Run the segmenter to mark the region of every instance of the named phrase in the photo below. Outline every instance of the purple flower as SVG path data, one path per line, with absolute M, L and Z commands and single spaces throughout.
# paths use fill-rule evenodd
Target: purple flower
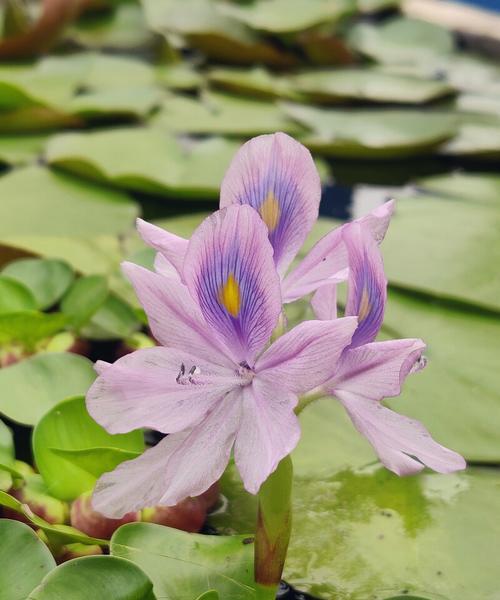
M 301 262 L 287 274 L 288 269 L 317 220 L 321 191 L 320 179 L 310 153 L 303 145 L 284 133 L 261 135 L 245 143 L 236 154 L 222 182 L 220 204 L 221 208 L 233 205 L 250 205 L 257 211 L 266 225 L 269 239 L 274 251 L 273 258 L 280 277 L 283 303 L 292 302 L 330 283 L 344 281 L 347 276 L 347 252 L 342 235 L 345 225 L 333 230 L 318 242 Z M 155 267 L 158 272 L 166 274 L 176 273 L 178 277 L 182 277 L 182 263 L 189 241 L 138 219 L 138 229 L 145 242 L 158 251 Z M 388 202 L 357 221 L 368 227 L 378 244 L 383 240 L 393 211 L 393 202 Z
M 128 262 L 122 266 L 147 314 L 152 333 L 162 346 L 133 352 L 112 364 L 97 362 L 99 376 L 87 394 L 87 407 L 93 418 L 111 433 L 122 433 L 142 427 L 149 427 L 171 435 L 136 459 L 122 463 L 113 472 L 104 474 L 97 483 L 93 501 L 94 508 L 110 518 L 147 506 L 172 505 L 187 497 L 201 494 L 223 474 L 232 450 L 246 489 L 255 494 L 282 458 L 292 451 L 301 435 L 295 411 L 299 396 L 331 379 L 343 349 L 349 345 L 357 324 L 356 316 L 327 321 L 315 320 L 302 323 L 267 346 L 282 310 L 280 283 L 266 226 L 254 208 L 240 205 L 224 208 L 205 220 L 188 242 L 142 222 L 141 231 L 160 251 L 157 274 Z
M 394 412 L 380 404 L 383 398 L 399 395 L 403 384 L 408 374 L 420 370 L 425 364 L 422 355 L 425 345 L 421 339 L 404 339 L 378 342 L 374 341 L 382 324 L 387 296 L 386 289 L 387 285 L 380 252 L 368 228 L 358 223 L 352 223 L 341 232 L 347 250 L 349 266 L 348 291 L 345 315 L 358 315 L 358 325 L 350 345 L 343 351 L 334 376 L 322 389 L 333 395 L 343 404 L 356 428 L 371 443 L 382 463 L 389 469 L 402 476 L 418 472 L 427 466 L 438 472 L 447 473 L 465 468 L 465 461 L 460 455 L 436 443 L 421 423 Z M 317 318 L 332 319 L 336 314 L 336 284 L 319 288 L 311 302 Z

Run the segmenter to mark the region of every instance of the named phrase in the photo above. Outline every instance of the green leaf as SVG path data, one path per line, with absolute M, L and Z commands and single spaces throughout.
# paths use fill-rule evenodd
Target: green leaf
M 500 119 L 491 119 L 491 122 L 486 124 L 464 123 L 460 125 L 458 133 L 456 137 L 449 141 L 440 149 L 440 153 L 446 155 L 471 157 L 479 159 L 498 159 L 500 156 Z
M 279 76 L 261 67 L 254 67 L 250 69 L 236 68 L 213 68 L 208 73 L 208 81 L 215 86 L 226 90 L 230 92 L 270 99 L 281 98 L 295 99 L 298 95 L 294 91 L 290 81 L 287 77 Z
M 125 88 L 119 87 L 94 91 L 76 96 L 68 103 L 67 110 L 70 114 L 82 117 L 87 120 L 113 116 L 117 117 L 132 118 L 146 117 L 152 110 L 160 105 L 163 96 L 160 90 L 153 87 L 135 87 Z
M 419 104 L 428 102 L 447 95 L 453 92 L 453 88 L 441 81 L 386 73 L 374 68 L 364 68 L 310 71 L 289 78 L 291 86 L 298 92 L 314 101 L 329 103 L 353 100 L 387 103 Z
M 61 302 L 61 311 L 68 317 L 71 324 L 77 330 L 87 323 L 105 301 L 108 295 L 108 286 L 106 278 L 101 275 L 91 275 L 77 279 L 66 293 Z
M 239 20 L 252 28 L 275 34 L 281 34 L 297 32 L 323 24 L 331 25 L 355 11 L 353 3 L 348 0 L 317 0 L 313 2 L 306 0 L 266 0 L 243 4 L 242 5 L 228 4 L 224 6 L 223 12 Z
M 283 104 L 284 108 L 289 115 L 315 132 L 306 136 L 303 141 L 313 151 L 343 158 L 399 158 L 429 153 L 457 133 L 458 121 L 455 115 L 409 110 L 358 109 L 354 110 L 342 109 L 330 110 L 301 105 Z
M 91 361 L 79 355 L 67 353 L 37 355 L 0 370 L 0 412 L 16 422 L 27 425 L 35 425 L 46 412 L 59 402 L 70 396 L 85 393 L 95 377 Z
M 106 131 L 62 134 L 51 139 L 47 149 L 47 159 L 52 165 L 84 176 L 103 181 L 122 188 L 173 197 L 186 196 L 198 199 L 206 197 L 213 198 L 218 197 L 220 184 L 231 159 L 238 148 L 240 144 L 220 138 L 215 138 L 193 143 L 187 151 L 174 137 L 165 135 L 160 129 L 142 128 L 116 128 Z
M 222 598 L 230 598 L 234 600 L 245 600 L 255 597 L 253 586 L 253 548 L 252 539 L 244 536 L 233 536 L 227 537 L 192 534 L 162 526 L 146 523 L 131 523 L 123 526 L 114 533 L 111 542 L 111 554 L 128 559 L 137 564 L 153 581 L 154 591 L 158 598 L 174 598 L 178 600 L 191 600 L 208 590 L 216 590 Z
M 158 66 L 156 73 L 158 83 L 172 90 L 184 91 L 195 90 L 201 87 L 204 80 L 202 75 L 192 66 L 186 62 L 176 63 Z
M 7 347 L 11 345 L 19 346 L 30 353 L 35 350 L 38 343 L 54 335 L 62 329 L 66 324 L 67 320 L 66 316 L 60 313 L 44 313 L 33 311 L 23 311 L 25 312 L 7 313 L 0 314 L 0 346 Z
M 144 572 L 128 561 L 119 558 L 107 556 L 87 556 L 64 563 L 45 577 L 40 585 L 29 594 L 28 600 L 69 600 L 69 596 L 74 600 L 107 600 L 111 598 L 119 600 L 156 600 L 152 590 L 152 583 Z
M 495 310 L 500 310 L 500 283 L 496 275 L 496 266 L 500 260 L 500 246 L 498 242 L 497 231 L 500 224 L 500 214 L 497 203 L 483 203 L 449 197 L 441 198 L 428 196 L 400 200 L 383 246 L 386 271 L 392 284 L 446 298 L 468 302 Z
M 120 339 L 127 338 L 140 328 L 141 323 L 133 309 L 129 304 L 114 294 L 110 294 L 105 301 L 94 314 L 88 324 L 83 328 L 81 332 L 84 337 L 97 340 Z
M 38 585 L 47 574 L 57 566 L 49 550 L 30 527 L 19 521 L 0 519 L 0 538 L 2 542 L 0 546 L 0 600 L 19 600 L 27 597 L 33 588 Z
M 220 596 L 216 590 L 210 590 L 198 596 L 196 600 L 219 600 Z
M 347 597 L 351 600 L 365 600 L 368 596 L 381 600 L 394 595 L 407 598 L 407 594 L 424 598 L 486 598 L 496 593 L 498 577 L 497 557 L 491 551 L 500 533 L 500 527 L 495 516 L 500 508 L 498 490 L 500 479 L 494 471 L 472 469 L 465 474 L 443 475 L 427 473 L 415 477 L 399 478 L 386 470 L 372 468 L 356 471 L 344 471 L 324 480 L 300 479 L 295 484 L 294 528 L 284 575 L 287 581 L 320 598 Z
M 63 544 L 74 543 L 79 543 L 87 545 L 94 545 L 107 546 L 109 541 L 91 537 L 70 526 L 58 524 L 54 525 L 50 524 L 40 517 L 32 512 L 28 505 L 21 502 L 6 492 L 0 491 L 0 505 L 8 508 L 17 512 L 25 518 L 34 528 L 42 530 L 47 536 L 50 543 L 59 546 Z
M 284 131 L 291 134 L 299 132 L 301 128 L 286 117 L 276 103 L 211 92 L 204 95 L 202 101 L 192 98 L 177 96 L 170 96 L 164 102 L 160 111 L 151 120 L 152 124 L 166 128 L 169 132 L 204 134 L 220 134 L 234 136 L 249 136 L 278 131 Z
M 17 236 L 96 236 L 104 234 L 119 234 L 131 229 L 138 214 L 138 206 L 120 192 L 109 190 L 69 176 L 55 173 L 40 167 L 30 167 L 22 169 L 18 169 L 0 178 L 0 195 L 2 199 L 0 206 L 0 239 L 4 241 Z
M 144 448 L 143 434 L 140 430 L 125 434 L 113 435 L 109 434 L 91 418 L 86 409 L 84 397 L 75 397 L 61 403 L 48 412 L 38 423 L 33 434 L 33 448 L 36 464 L 51 494 L 63 500 L 72 500 L 81 494 L 92 489 L 98 476 L 109 469 L 110 465 L 116 466 L 120 462 L 141 452 Z
M 22 283 L 15 279 L 4 275 L 0 275 L 0 313 L 16 312 L 34 310 L 37 308 L 36 301 L 31 291 Z
M 500 195 L 500 176 L 487 173 L 477 173 L 455 172 L 454 173 L 442 175 L 436 175 L 420 179 L 416 182 L 419 190 L 423 190 L 425 193 L 445 198 L 465 200 L 480 204 L 485 203 L 497 208 Z
M 4 422 L 0 420 L 0 462 L 3 464 L 13 464 L 15 458 L 13 436 L 11 431 Z
M 31 136 L 27 135 L 23 136 L 17 135 L 15 136 L 4 136 L 0 137 L 0 164 L 3 163 L 16 166 L 35 161 L 42 152 L 47 138 L 43 136 Z
M 224 14 L 222 4 L 206 0 L 185 0 L 181 3 L 176 0 L 143 0 L 142 4 L 144 8 L 147 21 L 152 29 L 163 34 L 177 46 L 180 44 L 198 49 L 207 56 L 226 63 L 247 64 L 261 63 L 276 66 L 288 66 L 295 63 L 296 59 L 262 38 L 241 22 Z
M 26 287 L 33 295 L 37 304 L 37 308 L 43 310 L 51 307 L 62 297 L 71 284 L 74 278 L 74 274 L 69 265 L 61 260 L 52 259 L 24 258 L 13 261 L 3 269 L 2 273 L 7 276 L 18 281 Z
M 349 41 L 355 50 L 381 63 L 410 64 L 414 63 L 429 64 L 436 58 L 440 58 L 452 52 L 454 48 L 453 36 L 451 32 L 436 25 L 423 21 L 401 17 L 397 17 L 378 25 L 361 23 L 353 27 L 349 35 Z M 434 70 L 437 65 L 433 64 Z

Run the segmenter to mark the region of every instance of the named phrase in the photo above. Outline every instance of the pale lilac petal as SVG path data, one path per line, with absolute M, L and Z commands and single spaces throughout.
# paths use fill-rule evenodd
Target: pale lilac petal
M 105 368 L 98 366 L 99 376 L 88 391 L 86 401 L 89 414 L 110 433 L 125 433 L 142 427 L 146 427 L 166 433 L 178 432 L 193 425 L 202 419 L 213 407 L 215 403 L 240 384 L 240 379 L 235 370 L 213 364 L 203 359 L 193 356 L 187 352 L 171 348 L 156 347 L 136 351 L 121 358 Z
M 178 272 L 181 273 L 185 254 L 188 246 L 188 240 L 169 232 L 142 219 L 138 218 L 136 222 L 138 231 L 145 243 L 159 251 Z
M 242 478 L 245 489 L 255 495 L 262 484 L 276 468 L 279 462 L 294 449 L 300 437 L 300 426 L 294 411 L 297 401 L 297 397 L 279 385 L 267 383 L 256 378 L 251 385 L 243 389 L 243 408 L 240 428 L 237 434 L 234 451 L 235 461 Z
M 143 508 L 157 505 L 165 492 L 166 486 L 165 474 L 171 453 L 185 440 L 190 431 L 186 431 L 169 435 L 159 442 L 156 446 L 145 451 L 142 455 L 135 459 L 123 462 L 111 472 L 105 473 L 97 480 L 92 499 L 92 505 L 95 510 L 109 518 L 120 518 L 127 513 L 137 511 Z
M 180 274 L 171 262 L 162 254 L 158 252 L 155 257 L 154 262 L 154 268 L 155 272 L 165 277 L 169 278 L 173 278 L 179 282 L 181 282 Z
M 442 473 L 448 473 L 466 468 L 466 463 L 462 456 L 451 450 L 446 448 L 434 441 L 424 426 L 418 421 L 399 414 L 369 399 L 343 391 L 336 394 L 346 409 L 353 423 L 360 433 L 370 442 L 381 461 L 387 468 L 401 476 L 417 473 L 427 466 L 435 471 Z
M 327 385 L 328 389 L 335 395 L 340 391 L 345 391 L 378 402 L 384 398 L 396 396 L 401 393 L 401 388 L 408 374 L 417 370 L 423 366 L 422 353 L 425 348 L 424 342 L 419 339 L 403 339 L 371 343 L 346 350 L 343 354 L 338 364 L 338 369 L 334 377 Z
M 274 249 L 274 260 L 279 272 L 283 274 L 303 244 L 317 218 L 321 192 L 321 182 L 311 154 L 303 145 L 284 133 L 277 133 L 270 135 L 263 135 L 252 139 L 242 146 L 234 158 L 222 182 L 220 204 L 221 208 L 234 204 L 248 204 L 258 211 L 268 228 L 270 241 Z
M 211 331 L 199 309 L 193 300 L 186 286 L 172 278 L 168 278 L 131 263 L 123 263 L 122 268 L 125 274 L 133 285 L 138 298 L 147 315 L 149 324 L 153 335 L 160 344 L 187 351 L 218 364 L 232 364 L 225 349 L 221 345 Z
M 348 257 L 347 249 L 343 240 L 343 230 L 351 224 L 345 224 L 335 229 L 319 240 L 297 267 L 286 276 L 282 284 L 283 303 L 288 303 L 296 300 L 318 289 L 325 284 L 339 283 L 347 279 Z M 390 201 L 379 207 L 367 215 L 353 222 L 363 225 L 370 231 L 375 241 L 380 244 L 384 237 L 394 209 L 394 201 Z
M 104 474 L 97 482 L 93 498 L 93 507 L 107 517 L 118 518 L 126 513 L 150 506 L 173 506 L 187 497 L 200 495 L 219 479 L 228 463 L 235 436 L 240 423 L 241 409 L 241 400 L 238 393 L 233 392 L 215 406 L 213 410 L 194 428 L 169 435 L 156 446 L 136 459 L 122 463 L 112 472 Z
M 357 318 L 347 317 L 330 321 L 322 321 L 312 320 L 301 323 L 275 341 L 258 360 L 255 367 L 258 377 L 270 381 L 281 382 L 286 389 L 297 394 L 303 394 L 323 384 L 332 377 L 337 368 L 337 363 L 342 352 L 350 343 L 357 324 Z
M 279 278 L 272 257 L 272 248 L 267 237 L 267 229 L 255 210 L 249 206 L 237 206 L 225 208 L 213 214 L 200 225 L 191 238 L 185 260 L 183 278 L 191 293 L 198 303 L 208 324 L 231 351 L 232 355 L 237 362 L 247 362 L 251 367 L 257 353 L 261 351 L 269 339 L 281 312 L 281 299 Z
M 384 271 L 382 258 L 378 247 L 370 232 L 363 226 L 354 222 L 345 227 L 342 233 L 348 254 L 349 267 L 348 290 L 345 315 L 357 315 L 359 324 L 352 341 L 353 346 L 369 343 L 375 339 L 382 325 L 387 295 L 387 281 Z
M 311 300 L 311 305 L 316 317 L 321 320 L 332 320 L 337 318 L 337 283 L 333 284 L 328 284 L 321 287 L 315 292 L 313 297 Z

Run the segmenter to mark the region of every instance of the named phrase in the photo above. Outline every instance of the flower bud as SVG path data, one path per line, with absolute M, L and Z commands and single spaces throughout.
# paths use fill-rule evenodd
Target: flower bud
M 25 484 L 20 487 L 12 489 L 8 492 L 20 502 L 29 506 L 32 512 L 46 521 L 51 524 L 62 524 L 66 523 L 68 516 L 68 507 L 67 503 L 53 497 L 48 494 L 47 489 L 40 475 L 36 474 L 32 474 L 27 477 Z M 4 508 L 4 515 L 8 518 L 21 521 L 31 525 L 30 521 L 21 514 L 10 509 Z M 19 471 L 19 465 L 17 462 L 16 467 Z
M 114 531 L 124 524 L 140 520 L 140 512 L 132 512 L 125 515 L 120 519 L 112 519 L 108 518 L 94 510 L 91 503 L 92 492 L 86 492 L 77 498 L 72 504 L 70 514 L 70 521 L 72 526 L 92 537 L 107 539 L 111 538 Z
M 197 498 L 187 498 L 174 506 L 160 506 L 147 508 L 142 511 L 142 521 L 147 522 L 154 523 L 190 532 L 197 532 L 201 530 L 205 521 L 207 512 L 207 501 L 198 496 Z
M 99 545 L 90 545 L 79 543 L 73 543 L 61 547 L 60 552 L 56 555 L 56 560 L 58 564 L 74 559 L 86 556 L 97 555 L 101 555 L 104 553 Z
M 219 503 L 220 495 L 220 487 L 219 482 L 215 482 L 215 483 L 199 496 L 198 498 L 204 502 L 205 502 L 206 510 L 208 512 L 212 511 L 217 505 Z

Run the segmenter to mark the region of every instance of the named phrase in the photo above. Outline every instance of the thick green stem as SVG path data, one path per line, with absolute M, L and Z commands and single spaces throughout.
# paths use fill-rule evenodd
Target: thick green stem
M 256 599 L 261 600 L 274 600 L 281 579 L 290 536 L 292 515 L 291 502 L 293 471 L 291 458 L 287 456 L 279 464 L 275 472 L 271 474 L 260 490 L 255 544 L 255 560 L 254 565 L 256 588 Z

